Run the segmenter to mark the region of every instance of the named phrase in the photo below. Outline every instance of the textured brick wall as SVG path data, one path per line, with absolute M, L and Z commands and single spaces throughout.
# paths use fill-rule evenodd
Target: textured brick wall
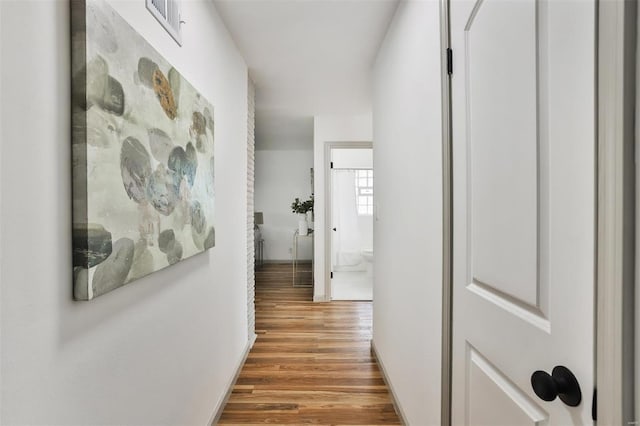
M 254 83 L 248 78 L 248 96 L 247 137 L 247 297 L 248 333 L 249 339 L 252 339 L 255 332 L 255 307 L 254 303 L 255 287 L 254 260 L 255 262 L 254 235 L 254 178 L 255 174 L 254 170 L 255 158 L 255 88 Z

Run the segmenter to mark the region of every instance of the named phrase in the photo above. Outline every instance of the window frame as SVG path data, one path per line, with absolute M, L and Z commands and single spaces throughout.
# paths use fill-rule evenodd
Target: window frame
M 373 200 L 374 196 L 373 179 L 373 169 L 357 169 L 355 178 L 356 206 L 358 216 L 373 216 Z

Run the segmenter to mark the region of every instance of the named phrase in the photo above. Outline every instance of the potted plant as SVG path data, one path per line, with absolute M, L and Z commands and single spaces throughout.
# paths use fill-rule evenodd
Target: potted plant
M 291 203 L 292 212 L 298 214 L 299 219 L 298 224 L 298 229 L 299 235 L 303 235 L 303 236 L 308 234 L 308 229 L 307 212 L 313 212 L 314 199 L 312 194 L 309 200 L 302 202 L 297 196 L 292 204 Z

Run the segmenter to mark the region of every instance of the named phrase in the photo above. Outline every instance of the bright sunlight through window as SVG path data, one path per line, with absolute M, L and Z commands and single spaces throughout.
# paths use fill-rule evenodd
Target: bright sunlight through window
M 359 215 L 373 215 L 373 170 L 356 170 L 356 185 L 357 207 Z

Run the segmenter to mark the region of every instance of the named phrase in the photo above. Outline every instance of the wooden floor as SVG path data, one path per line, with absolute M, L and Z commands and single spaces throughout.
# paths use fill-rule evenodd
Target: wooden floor
M 292 288 L 291 265 L 269 264 L 256 270 L 256 342 L 248 357 L 218 424 L 309 424 L 332 425 L 369 425 L 400 424 L 381 374 L 370 352 L 372 317 L 372 302 L 346 302 L 312 303 L 312 288 Z

